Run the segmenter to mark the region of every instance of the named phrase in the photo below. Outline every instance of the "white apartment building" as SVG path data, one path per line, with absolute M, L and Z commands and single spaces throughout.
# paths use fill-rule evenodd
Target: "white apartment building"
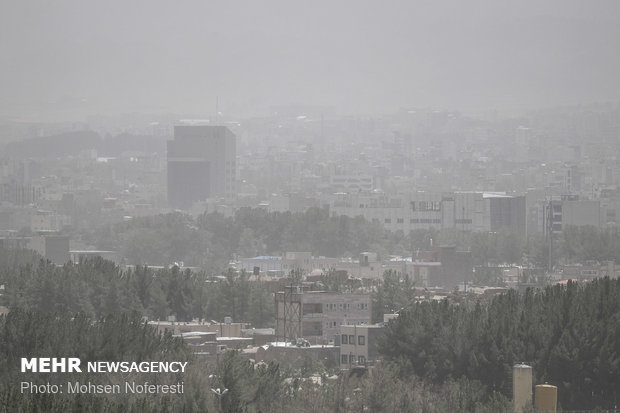
M 392 197 L 382 193 L 337 193 L 332 195 L 329 200 L 330 213 L 334 216 L 344 215 L 351 217 L 362 216 L 368 220 L 376 220 L 383 224 L 385 228 L 391 231 L 401 230 L 405 233 L 417 229 L 427 229 L 434 228 L 439 230 L 449 228 L 467 231 L 492 232 L 508 231 L 525 236 L 525 196 L 512 196 L 501 193 L 463 192 L 442 193 L 438 192 L 415 192 Z

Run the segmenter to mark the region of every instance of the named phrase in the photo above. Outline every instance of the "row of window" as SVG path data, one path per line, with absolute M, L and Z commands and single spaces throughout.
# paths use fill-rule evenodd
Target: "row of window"
M 411 201 L 410 204 L 411 210 L 414 211 L 418 210 L 419 211 L 440 211 L 441 209 L 441 202 L 439 201 L 420 201 L 416 203 L 415 201 Z
M 413 224 L 421 223 L 436 224 L 441 224 L 441 219 L 410 219 L 410 223 Z M 385 218 L 384 221 L 385 224 L 389 224 L 392 222 L 391 218 Z M 404 223 L 404 219 L 402 218 L 397 218 L 397 222 L 398 224 L 402 224 Z M 470 222 L 471 224 L 471 220 L 469 220 Z
M 350 319 L 346 321 L 347 322 L 341 320 L 337 321 L 328 321 L 325 323 L 325 327 L 328 328 L 334 328 L 340 325 L 350 325 L 367 324 L 367 322 L 362 320 L 356 319 Z
M 355 345 L 355 335 L 350 335 L 342 334 L 341 339 L 341 344 L 350 344 Z M 365 345 L 365 336 L 361 335 L 357 335 L 357 344 L 360 345 Z
M 337 304 L 333 303 L 327 303 L 325 304 L 324 305 L 324 312 L 335 311 L 346 311 L 351 309 L 351 304 L 349 303 L 341 303 Z M 370 307 L 368 307 L 368 303 L 356 303 L 355 307 L 359 310 L 366 310 Z
M 341 355 L 341 364 L 356 364 L 356 360 L 358 365 L 365 365 L 366 361 L 365 356 L 357 356 L 357 361 L 355 355 L 348 355 L 345 354 Z
M 324 307 L 325 311 L 349 310 L 350 308 L 350 303 L 341 303 L 337 304 L 333 303 L 326 303 L 328 304 L 324 304 Z

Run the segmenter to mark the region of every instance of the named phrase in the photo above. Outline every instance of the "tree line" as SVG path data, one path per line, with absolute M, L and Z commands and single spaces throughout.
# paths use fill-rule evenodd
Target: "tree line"
M 601 278 L 588 283 L 548 287 L 543 290 L 528 289 L 524 294 L 514 291 L 495 297 L 488 305 L 479 302 L 474 305 L 451 305 L 446 301 L 417 303 L 401 311 L 399 317 L 389 323 L 379 343 L 380 352 L 395 366 L 401 377 L 418 377 L 429 383 L 438 384 L 464 377 L 481 382 L 488 393 L 499 392 L 510 398 L 513 365 L 522 362 L 532 365 L 536 384 L 547 382 L 558 386 L 560 405 L 571 409 L 614 408 L 620 394 L 620 279 Z
M 304 372 L 275 362 L 255 364 L 235 350 L 223 354 L 215 371 L 209 372 L 193 356 L 181 339 L 159 334 L 145 323 L 137 313 L 112 315 L 96 319 L 85 315 L 62 311 L 51 313 L 14 309 L 8 315 L 0 317 L 0 412 L 96 412 L 100 413 L 123 412 L 248 412 L 335 412 L 350 413 L 364 411 L 385 412 L 439 413 L 449 411 L 463 411 L 479 413 L 510 413 L 510 401 L 498 393 L 487 399 L 479 382 L 461 379 L 438 385 L 429 385 L 419 380 L 402 380 L 393 369 L 379 366 L 371 372 L 331 376 L 324 370 L 310 378 L 312 371 Z M 83 363 L 90 361 L 186 361 L 190 363 L 182 376 L 171 374 L 135 373 L 130 380 L 164 384 L 184 380 L 184 393 L 176 395 L 152 394 L 147 395 L 127 394 L 35 394 L 19 391 L 20 381 L 32 381 L 38 384 L 74 381 L 108 384 L 119 383 L 128 379 L 119 374 L 71 373 L 48 373 L 43 377 L 39 374 L 20 372 L 20 357 L 79 357 Z M 220 397 L 211 390 L 219 389 Z
M 187 411 L 217 410 L 219 399 L 212 397 L 202 400 L 209 385 L 230 389 L 222 401 L 224 411 L 311 411 L 316 408 L 338 411 L 358 411 L 361 406 L 371 406 L 370 411 L 410 411 L 414 412 L 455 411 L 496 412 L 509 411 L 511 392 L 511 370 L 514 363 L 525 362 L 533 366 L 535 383 L 549 382 L 558 386 L 561 405 L 572 409 L 611 408 L 617 401 L 620 378 L 620 280 L 605 278 L 582 284 L 573 283 L 520 293 L 511 291 L 488 302 L 461 300 L 458 306 L 444 301 L 415 303 L 415 284 L 405 275 L 388 271 L 373 293 L 373 319 L 378 322 L 382 313 L 399 311 L 399 317 L 388 324 L 378 346 L 388 364 L 363 377 L 342 376 L 328 381 L 325 369 L 309 367 L 306 372 L 319 371 L 324 372 L 322 385 L 309 384 L 304 373 L 273 365 L 252 366 L 246 357 L 233 353 L 223 358 L 218 371 L 211 378 L 203 374 L 195 378 L 201 384 L 190 401 L 180 402 Z M 194 318 L 221 319 L 227 314 L 240 321 L 252 321 L 256 326 L 269 325 L 273 319 L 273 298 L 263 284 L 250 282 L 247 274 L 229 271 L 218 277 L 182 270 L 177 267 L 156 270 L 146 267 L 124 270 L 111 262 L 98 258 L 57 267 L 27 251 L 0 251 L 5 260 L 0 267 L 0 283 L 5 286 L 0 302 L 12 310 L 1 322 L 0 351 L 4 351 L 0 371 L 15 371 L 16 358 L 21 354 L 78 354 L 86 358 L 134 359 L 149 358 L 150 351 L 160 345 L 170 346 L 172 352 L 184 351 L 168 338 L 161 342 L 141 327 L 143 315 L 160 319 L 174 313 L 180 321 Z M 105 406 L 94 411 L 175 411 L 176 407 L 137 398 L 131 401 L 97 397 L 58 398 L 46 396 L 26 398 L 5 386 L 0 405 L 11 406 L 8 411 L 46 411 L 79 410 L 78 406 Z M 398 398 L 385 392 L 385 383 L 398 391 Z M 15 382 L 15 376 L 7 377 L 5 383 Z M 24 312 L 22 306 L 35 311 Z
M 166 320 L 168 316 L 174 315 L 178 321 L 189 321 L 193 319 L 220 320 L 227 316 L 233 317 L 233 321 L 249 322 L 256 327 L 272 326 L 274 298 L 264 282 L 250 282 L 248 274 L 229 271 L 218 277 L 211 277 L 202 272 L 183 270 L 178 267 L 155 269 L 144 266 L 122 269 L 112 262 L 98 257 L 85 260 L 77 264 L 68 263 L 61 267 L 44 260 L 28 251 L 4 251 L 0 249 L 0 253 L 15 265 L 0 266 L 0 283 L 6 287 L 0 298 L 0 304 L 12 309 L 21 307 L 44 312 L 66 311 L 84 313 L 97 318 L 112 313 L 127 313 L 136 312 L 153 320 Z
M 49 312 L 31 311 L 15 308 L 5 316 L 0 316 L 0 412 L 108 412 L 128 411 L 135 412 L 155 412 L 206 411 L 211 400 L 201 391 L 205 379 L 196 371 L 187 371 L 182 378 L 174 373 L 132 373 L 128 376 L 120 374 L 99 374 L 88 371 L 85 366 L 88 361 L 168 361 L 191 362 L 193 358 L 191 352 L 180 338 L 175 338 L 170 334 L 161 334 L 144 322 L 139 314 L 119 314 L 98 318 L 93 318 L 82 313 L 72 313 L 68 311 Z M 95 394 L 91 393 L 67 394 L 66 383 L 70 381 L 107 385 L 122 384 L 125 380 L 166 384 L 184 380 L 185 393 L 180 396 L 157 394 L 142 395 L 129 393 L 113 394 Z M 21 372 L 20 361 L 21 357 L 80 357 L 82 373 L 41 373 Z M 34 393 L 30 391 L 21 391 L 20 383 L 25 381 L 40 385 L 49 384 L 66 384 L 63 393 Z
M 218 274 L 226 269 L 230 260 L 241 257 L 252 257 L 260 255 L 279 255 L 286 251 L 310 251 L 316 256 L 343 257 L 357 257 L 361 252 L 372 251 L 383 257 L 391 255 L 409 256 L 416 251 L 430 249 L 432 245 L 455 245 L 460 250 L 471 252 L 473 265 L 480 266 L 508 263 L 543 268 L 548 266 L 548 240 L 540 234 L 534 234 L 524 240 L 512 233 L 465 232 L 453 229 L 418 229 L 406 234 L 401 231 L 389 232 L 378 220 L 369 221 L 361 217 L 331 216 L 327 208 L 311 208 L 304 212 L 271 212 L 255 208 L 241 208 L 230 218 L 216 212 L 201 215 L 196 218 L 179 212 L 140 218 L 96 228 L 75 235 L 86 243 L 105 250 L 118 250 L 127 264 L 158 266 L 170 265 L 182 261 L 185 265 L 203 268 L 211 274 Z M 616 229 L 601 229 L 594 227 L 569 227 L 560 234 L 555 235 L 553 256 L 554 264 L 568 264 L 577 262 L 614 260 L 620 263 L 620 237 Z

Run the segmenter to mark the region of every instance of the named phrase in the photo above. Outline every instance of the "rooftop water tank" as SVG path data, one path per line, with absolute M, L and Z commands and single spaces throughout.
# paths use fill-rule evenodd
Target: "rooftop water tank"
M 532 389 L 533 385 L 532 380 L 532 367 L 524 364 L 517 364 L 513 366 L 513 405 L 516 412 L 521 413 L 526 406 L 532 406 Z
M 538 411 L 545 412 L 550 412 L 555 413 L 557 408 L 557 387 L 549 384 L 542 385 L 535 385 L 535 406 Z

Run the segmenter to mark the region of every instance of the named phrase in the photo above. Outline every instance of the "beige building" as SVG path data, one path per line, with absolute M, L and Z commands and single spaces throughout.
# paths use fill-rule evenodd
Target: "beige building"
M 371 324 L 371 298 L 369 294 L 344 293 L 317 291 L 308 292 L 299 287 L 288 287 L 283 291 L 276 293 L 276 336 L 278 341 L 290 341 L 299 338 L 304 338 L 315 344 L 327 344 L 336 342 L 342 325 Z
M 344 325 L 340 327 L 340 362 L 341 368 L 349 368 L 357 366 L 366 366 L 375 362 L 379 358 L 379 354 L 377 350 L 377 338 L 383 331 L 383 325 Z

